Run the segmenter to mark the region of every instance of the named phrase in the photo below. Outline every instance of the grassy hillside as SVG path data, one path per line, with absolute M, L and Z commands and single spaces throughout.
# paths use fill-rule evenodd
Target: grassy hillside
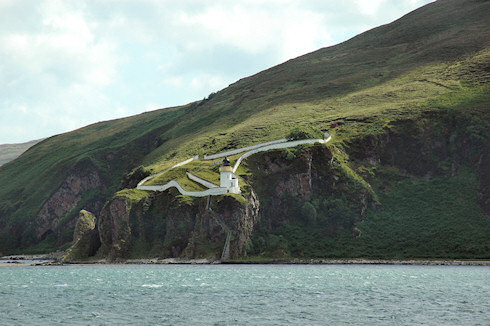
M 23 153 L 28 149 L 39 142 L 43 140 L 41 139 L 37 140 L 33 140 L 28 142 L 23 143 L 11 144 L 4 144 L 0 145 L 0 166 L 15 159 Z
M 213 153 L 284 137 L 291 129 L 299 125 L 309 125 L 317 129 L 328 130 L 332 124 L 340 126 L 333 131 L 333 142 L 343 147 L 357 137 L 383 133 L 397 121 L 407 119 L 417 120 L 424 112 L 442 110 L 468 110 L 469 114 L 485 117 L 475 131 L 478 136 L 488 140 L 488 114 L 489 94 L 490 30 L 488 24 L 490 2 L 473 0 L 440 0 L 413 12 L 390 24 L 373 29 L 336 46 L 321 49 L 241 80 L 201 101 L 178 107 L 158 110 L 127 118 L 99 123 L 47 139 L 33 147 L 13 162 L 0 167 L 0 249 L 5 250 L 28 247 L 38 242 L 31 234 L 36 223 L 35 218 L 42 206 L 59 187 L 67 177 L 81 165 L 93 164 L 102 178 L 104 186 L 85 194 L 80 204 L 67 215 L 66 220 L 74 219 L 84 204 L 94 200 L 105 201 L 117 191 L 126 187 L 131 171 L 142 165 L 147 171 L 158 172 L 196 154 Z M 64 242 L 58 239 L 57 246 Z
M 297 124 L 313 124 L 321 128 L 326 128 L 331 121 L 349 118 L 375 118 L 388 110 L 391 116 L 384 119 L 396 119 L 398 115 L 409 115 L 419 108 L 425 109 L 425 101 L 430 98 L 454 92 L 461 93 L 472 92 L 473 87 L 488 80 L 488 73 L 485 69 L 488 56 L 487 46 L 490 36 L 485 19 L 489 4 L 479 1 L 440 1 L 404 17 L 394 23 L 371 30 L 337 46 L 326 48 L 290 61 L 250 77 L 241 80 L 213 96 L 209 100 L 192 107 L 186 118 L 172 133 L 176 140 L 163 145 L 148 158 L 148 163 L 165 164 L 174 153 L 173 149 L 183 141 L 185 149 L 177 153 L 191 155 L 200 149 L 210 152 L 282 137 L 286 130 Z M 464 67 L 460 67 L 459 60 L 468 58 Z M 473 83 L 468 86 L 465 79 Z
M 184 111 L 177 108 L 170 108 L 128 118 L 98 123 L 72 132 L 52 137 L 38 144 L 22 155 L 16 160 L 1 167 L 0 176 L 0 237 L 8 238 L 12 246 L 22 246 L 31 245 L 37 241 L 25 233 L 35 222 L 35 217 L 41 207 L 52 194 L 62 183 L 70 173 L 77 169 L 77 164 L 84 164 L 88 162 L 97 168 L 103 179 L 104 186 L 96 191 L 85 194 L 84 203 L 97 196 L 101 196 L 106 200 L 121 186 L 124 175 L 129 171 L 152 149 L 160 145 L 158 137 L 162 129 L 167 129 Z M 72 218 L 78 215 L 78 211 L 75 210 L 70 214 Z M 12 239 L 12 233 L 19 235 Z M 7 246 L 6 242 L 3 247 Z

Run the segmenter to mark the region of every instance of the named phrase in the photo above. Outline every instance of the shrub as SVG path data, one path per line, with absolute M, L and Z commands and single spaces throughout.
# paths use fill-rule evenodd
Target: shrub
M 151 174 L 151 172 L 143 166 L 138 166 L 138 167 L 134 169 L 129 173 L 124 176 L 123 183 L 123 187 L 126 188 L 133 188 L 143 179 Z
M 282 157 L 289 161 L 294 160 L 296 157 L 296 155 L 290 150 L 287 149 L 282 151 Z
M 302 207 L 301 210 L 301 212 L 302 216 L 307 223 L 311 225 L 316 223 L 317 213 L 316 208 L 309 202 L 305 202 Z

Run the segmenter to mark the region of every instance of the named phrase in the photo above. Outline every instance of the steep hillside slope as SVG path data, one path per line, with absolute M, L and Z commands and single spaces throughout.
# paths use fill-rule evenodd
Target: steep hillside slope
M 43 140 L 41 139 L 37 140 L 33 140 L 28 142 L 23 143 L 11 144 L 1 144 L 0 147 L 0 166 L 15 159 L 23 153 L 28 149 L 39 142 Z
M 235 231 L 231 256 L 237 258 L 247 255 L 319 257 L 336 256 L 485 257 L 489 235 L 488 210 L 488 159 L 490 30 L 488 24 L 490 2 L 473 0 L 444 0 L 425 6 L 392 23 L 374 29 L 336 46 L 321 49 L 241 80 L 199 102 L 93 125 L 43 141 L 14 161 L 0 168 L 0 252 L 52 250 L 70 245 L 79 212 L 83 208 L 96 216 L 100 241 L 99 255 L 115 258 L 133 256 L 191 257 L 216 256 L 225 235 L 207 211 L 203 200 L 178 197 L 172 190 L 159 195 L 129 189 L 151 172 L 158 172 L 196 154 L 214 153 L 283 137 L 296 126 L 307 126 L 332 132 L 333 140 L 329 145 L 262 154 L 249 159 L 240 172 L 245 198 L 224 197 L 213 200 L 214 208 Z M 442 197 L 418 196 L 421 187 L 429 193 L 447 191 L 447 199 L 456 205 L 449 211 L 440 205 Z M 394 244 L 407 224 L 413 233 L 398 250 Z M 459 232 L 459 242 L 445 244 L 442 238 Z M 413 213 L 408 207 L 438 207 L 439 211 L 423 210 Z M 420 248 L 421 244 L 434 237 L 438 233 L 437 244 Z M 406 207 L 400 203 L 399 196 L 408 198 Z M 452 217 L 441 221 L 432 218 L 445 215 Z M 465 198 L 458 198 L 458 189 L 463 191 Z

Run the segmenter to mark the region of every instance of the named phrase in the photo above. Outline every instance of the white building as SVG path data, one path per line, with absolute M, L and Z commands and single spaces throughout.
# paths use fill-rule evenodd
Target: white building
M 226 156 L 223 160 L 223 164 L 220 168 L 220 186 L 221 188 L 225 188 L 229 191 L 226 192 L 233 193 L 241 193 L 238 183 L 238 179 L 237 177 L 233 172 L 233 168 L 231 167 L 229 159 Z

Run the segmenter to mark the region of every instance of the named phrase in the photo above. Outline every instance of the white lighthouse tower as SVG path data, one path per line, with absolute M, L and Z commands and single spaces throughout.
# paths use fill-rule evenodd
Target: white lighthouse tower
M 233 170 L 227 157 L 226 156 L 223 160 L 222 165 L 220 168 L 220 187 L 222 188 L 226 188 L 228 193 L 241 193 L 240 189 L 238 185 L 238 180 L 237 176 L 233 173 Z

